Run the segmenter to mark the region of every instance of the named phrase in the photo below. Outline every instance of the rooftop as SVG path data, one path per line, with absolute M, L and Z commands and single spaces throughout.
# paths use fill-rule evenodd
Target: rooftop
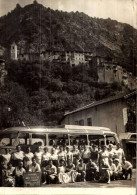
M 113 101 L 123 98 L 126 99 L 132 96 L 137 94 L 137 91 L 133 91 L 132 93 L 126 94 L 122 94 L 115 96 L 110 97 L 99 101 L 92 102 L 92 103 L 85 106 L 77 109 L 73 111 L 69 112 L 63 115 L 66 116 L 73 113 L 88 109 L 92 107 L 107 103 Z

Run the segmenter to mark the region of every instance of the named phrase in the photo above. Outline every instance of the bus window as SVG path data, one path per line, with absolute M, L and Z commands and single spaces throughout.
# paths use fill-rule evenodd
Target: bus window
M 10 145 L 11 141 L 9 137 L 10 136 L 6 134 L 2 134 L 4 135 L 1 135 L 0 140 L 0 146 L 7 146 L 11 145 L 11 143 Z
M 90 146 L 94 145 L 99 146 L 100 144 L 100 146 L 104 145 L 105 141 L 104 143 L 104 136 L 102 135 L 88 135 L 89 144 Z
M 23 145 L 28 145 L 29 143 L 29 134 L 27 133 L 22 133 L 18 132 L 20 133 L 16 133 L 11 136 L 12 141 L 11 141 L 13 146 L 17 146 L 18 144 L 22 146 Z
M 87 145 L 87 135 L 71 135 L 70 138 L 70 145 Z
M 32 140 L 31 144 L 34 145 L 41 146 L 45 146 L 46 144 L 46 135 L 44 134 L 32 134 Z
M 116 140 L 114 136 L 106 136 L 106 143 L 107 145 L 111 144 L 116 145 Z
M 132 134 L 130 137 L 130 139 L 135 139 L 136 141 L 137 137 L 137 134 Z
M 48 136 L 49 140 L 49 144 L 50 146 L 57 145 L 69 145 L 68 135 L 66 134 L 49 134 Z

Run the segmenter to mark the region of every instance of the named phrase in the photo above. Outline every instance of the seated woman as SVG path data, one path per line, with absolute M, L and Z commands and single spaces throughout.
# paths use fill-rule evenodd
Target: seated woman
M 98 179 L 99 172 L 98 171 L 98 167 L 95 162 L 94 163 L 90 157 L 89 161 L 86 166 L 86 180 L 89 181 L 96 181 L 96 179 Z
M 49 162 L 51 155 L 48 151 L 48 148 L 46 146 L 44 149 L 44 153 L 42 155 L 42 168 L 44 165 L 44 167 L 48 165 L 49 163 Z
M 57 169 L 55 165 L 54 167 L 52 160 L 49 160 L 49 165 L 45 166 L 47 167 L 42 167 L 42 178 L 44 182 L 42 183 L 44 184 L 57 183 Z
M 101 174 L 100 182 L 104 182 L 109 184 L 110 182 L 110 167 L 108 163 L 105 162 L 107 161 L 103 160 L 102 159 L 100 168 Z
M 24 183 L 23 174 L 26 173 L 25 169 L 23 167 L 23 161 L 20 160 L 18 163 L 18 166 L 15 168 L 13 176 L 14 174 L 15 176 L 15 186 L 18 187 L 23 187 L 24 185 Z
M 29 172 L 41 172 L 41 170 L 40 165 L 36 162 L 36 158 L 34 156 L 32 159 L 32 163 L 29 167 Z
M 61 158 L 60 163 L 57 171 L 58 173 L 58 181 L 60 184 L 63 183 L 68 183 L 69 182 L 69 178 L 68 174 L 65 173 L 66 169 L 65 165 L 65 161 L 62 159 Z
M 69 177 L 69 182 L 75 183 L 74 182 L 76 181 L 77 173 L 75 169 L 75 166 L 70 159 L 67 161 L 66 172 L 66 173 Z
M 113 159 L 109 159 L 110 173 L 110 178 L 112 181 L 115 180 L 116 168 L 115 164 L 113 163 Z
M 37 146 L 36 152 L 34 154 L 35 159 L 38 164 L 41 165 L 42 157 L 43 152 L 41 151 L 41 147 L 39 146 Z
M 28 172 L 29 172 L 30 161 L 28 157 L 25 156 L 23 159 L 23 166 L 27 173 Z
M 14 187 L 15 185 L 15 179 L 13 175 L 15 169 L 16 168 L 12 166 L 11 162 L 9 162 L 7 166 L 7 170 L 6 168 L 5 173 L 3 184 L 5 184 L 2 186 L 7 187 Z
M 116 168 L 115 174 L 115 178 L 116 180 L 121 179 L 123 179 L 122 174 L 123 176 L 122 170 L 122 166 L 119 159 L 116 158 L 114 161 Z
M 83 159 L 81 159 L 80 158 L 79 163 L 76 168 L 77 173 L 78 171 L 77 177 L 77 181 L 86 181 L 85 177 L 86 179 L 86 165 L 87 164 L 83 163 Z
M 6 174 L 7 167 L 6 163 L 1 155 L 0 158 L 1 156 L 0 161 L 0 186 L 5 186 L 5 182 Z
M 20 145 L 16 146 L 16 152 L 13 153 L 11 158 L 13 166 L 15 167 L 18 166 L 18 161 L 22 161 L 24 157 L 24 153 L 21 149 Z

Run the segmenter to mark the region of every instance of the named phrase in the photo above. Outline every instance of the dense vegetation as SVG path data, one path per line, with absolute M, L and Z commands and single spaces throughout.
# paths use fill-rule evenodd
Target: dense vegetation
M 114 83 L 110 85 L 103 83 L 96 83 L 97 77 L 96 72 L 89 67 L 82 65 L 72 68 L 68 65 L 62 64 L 52 64 L 48 62 L 41 63 L 39 62 L 32 63 L 28 62 L 9 61 L 6 68 L 8 72 L 7 78 L 5 82 L 5 86 L 0 88 L 0 127 L 3 128 L 8 126 L 19 125 L 20 122 L 23 121 L 28 125 L 53 125 L 58 124 L 62 117 L 65 111 L 73 110 L 79 107 L 90 103 L 93 101 L 101 99 L 122 92 L 122 88 L 119 83 Z

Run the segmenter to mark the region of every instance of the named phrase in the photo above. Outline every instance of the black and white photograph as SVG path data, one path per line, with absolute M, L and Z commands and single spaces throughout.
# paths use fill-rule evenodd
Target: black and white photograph
M 137 0 L 0 0 L 0 195 L 16 195 L 33 194 L 37 195 L 50 194 L 109 195 L 136 195 L 136 148 L 137 140 L 136 123 L 137 117 L 136 112 L 137 78 L 136 74 L 137 70 Z

